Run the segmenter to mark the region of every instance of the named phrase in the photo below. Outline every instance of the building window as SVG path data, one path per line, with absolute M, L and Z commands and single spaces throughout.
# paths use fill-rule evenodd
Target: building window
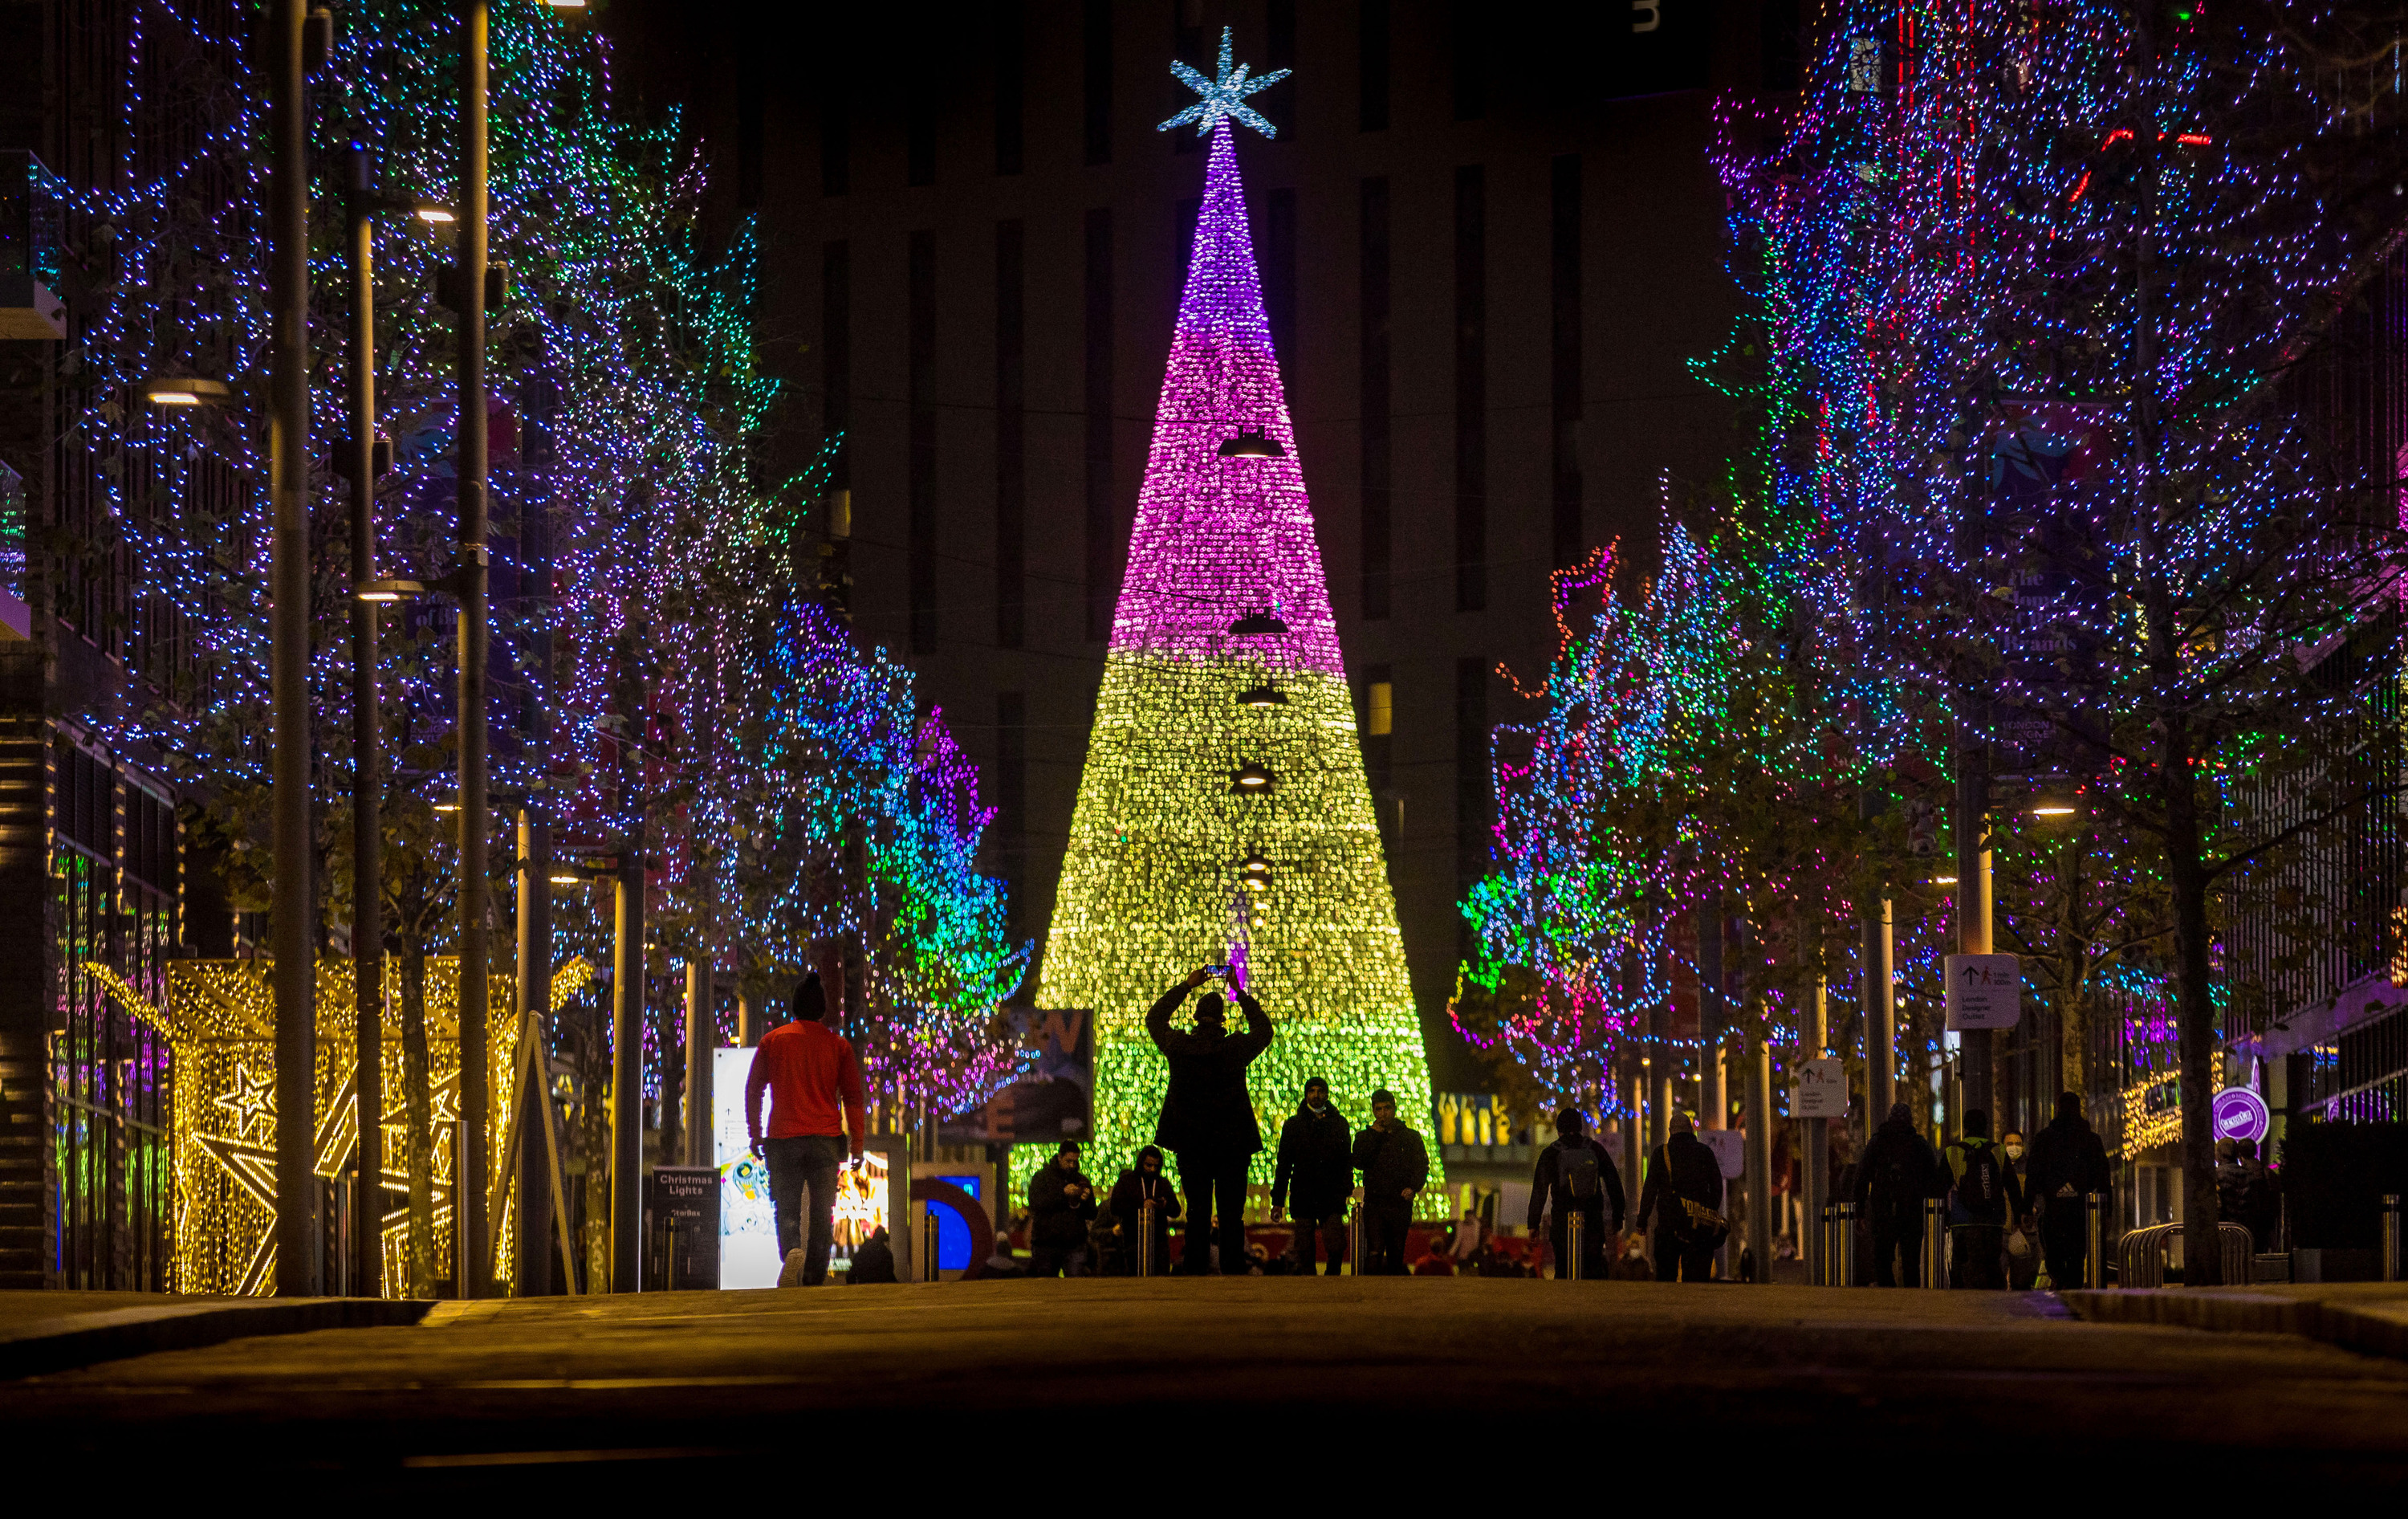
M 1112 226 L 1110 208 L 1090 209 L 1085 216 L 1083 288 L 1084 323 L 1083 402 L 1085 413 L 1086 637 L 1093 641 L 1109 638 L 1114 598 L 1118 545 L 1112 497 L 1113 416 L 1112 411 Z
M 1390 736 L 1393 730 L 1393 685 L 1390 681 L 1383 679 L 1370 681 L 1367 687 L 1366 732 L 1368 737 L 1383 738 Z
M 1083 138 L 1085 165 L 1105 165 L 1111 162 L 1111 91 L 1112 35 L 1111 0 L 1085 0 L 1082 29 L 1084 92 Z
M 1554 159 L 1551 193 L 1552 300 L 1552 480 L 1554 560 L 1557 567 L 1569 566 L 1579 557 L 1584 540 L 1583 496 L 1580 453 L 1583 408 L 1582 278 L 1582 163 L 1578 154 L 1564 154 Z
M 1383 620 L 1390 615 L 1391 527 L 1389 189 L 1387 179 L 1375 177 L 1361 181 L 1359 268 L 1360 319 L 1360 416 L 1361 584 L 1362 616 L 1367 620 Z
M 1358 40 L 1360 129 L 1365 132 L 1384 131 L 1389 123 L 1390 19 L 1388 0 L 1362 0 Z
M 1480 165 L 1459 166 L 1455 179 L 1455 599 L 1457 611 L 1481 611 L 1485 606 L 1485 552 L 1487 539 L 1485 371 L 1486 367 L 1484 172 Z
M 914 653 L 933 652 L 939 640 L 937 566 L 937 409 L 934 397 L 936 329 L 934 233 L 924 229 L 909 235 L 907 316 L 909 356 L 908 397 L 909 582 L 910 640 Z

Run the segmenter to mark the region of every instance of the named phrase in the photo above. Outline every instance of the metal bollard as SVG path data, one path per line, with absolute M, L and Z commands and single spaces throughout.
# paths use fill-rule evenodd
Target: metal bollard
M 1358 1201 L 1350 1211 L 1348 1240 L 1349 1268 L 1352 1274 L 1359 1276 L 1364 1274 L 1364 1243 L 1365 1226 L 1364 1209 Z
M 2382 1194 L 2380 1275 L 2380 1281 L 2396 1282 L 2401 1280 L 2401 1198 L 2400 1194 Z
M 921 1231 L 921 1268 L 919 1279 L 925 1283 L 939 1281 L 938 1266 L 939 1227 L 933 1206 L 924 1208 Z
M 1856 1285 L 1856 1205 L 1849 1202 L 1837 1203 L 1836 1231 L 1838 1249 L 1835 1257 L 1837 1264 L 1837 1286 L 1849 1287 Z
M 1136 1252 L 1137 1274 L 1140 1277 L 1150 1277 L 1157 1270 L 1154 1256 L 1156 1221 L 1159 1204 L 1149 1198 L 1140 1205 L 1140 1230 Z
M 1939 1198 L 1923 1199 L 1922 1284 L 1926 1289 L 1946 1289 L 1946 1251 L 1944 1206 Z
M 1809 1259 L 1809 1282 L 1811 1285 L 1826 1285 L 1828 1262 L 1831 1256 L 1833 1204 L 1827 1203 L 1822 1206 L 1817 1225 L 1817 1248 Z
M 1576 1211 L 1567 1218 L 1567 1261 L 1559 1264 L 1558 1277 L 1562 1280 L 1578 1281 L 1584 1280 L 1584 1213 Z
M 2094 1192 L 2086 1196 L 2086 1249 L 2085 1285 L 2093 1290 L 2104 1289 L 2106 1194 Z

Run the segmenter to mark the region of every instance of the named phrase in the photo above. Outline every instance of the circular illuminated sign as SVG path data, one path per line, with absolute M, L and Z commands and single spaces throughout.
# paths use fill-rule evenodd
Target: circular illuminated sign
M 2218 1092 L 2212 1102 L 2211 1116 L 2214 1136 L 2217 1139 L 2259 1140 L 2264 1138 L 2270 1128 L 2270 1111 L 2265 1102 L 2255 1091 L 2245 1087 L 2229 1087 Z

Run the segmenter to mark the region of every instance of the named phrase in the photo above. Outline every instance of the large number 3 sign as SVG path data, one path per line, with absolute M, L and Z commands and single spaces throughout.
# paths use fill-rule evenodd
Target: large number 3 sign
M 1632 29 L 1634 33 L 1647 33 L 1657 29 L 1660 24 L 1662 0 L 1632 0 L 1631 9 L 1639 19 L 1633 21 Z

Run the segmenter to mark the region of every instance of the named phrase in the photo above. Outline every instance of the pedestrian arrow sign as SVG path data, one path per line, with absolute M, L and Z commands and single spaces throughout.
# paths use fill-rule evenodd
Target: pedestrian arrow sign
M 2020 1021 L 2020 978 L 2018 957 L 2013 954 L 1957 954 L 1945 956 L 1945 1028 L 1951 1031 L 2012 1028 Z

